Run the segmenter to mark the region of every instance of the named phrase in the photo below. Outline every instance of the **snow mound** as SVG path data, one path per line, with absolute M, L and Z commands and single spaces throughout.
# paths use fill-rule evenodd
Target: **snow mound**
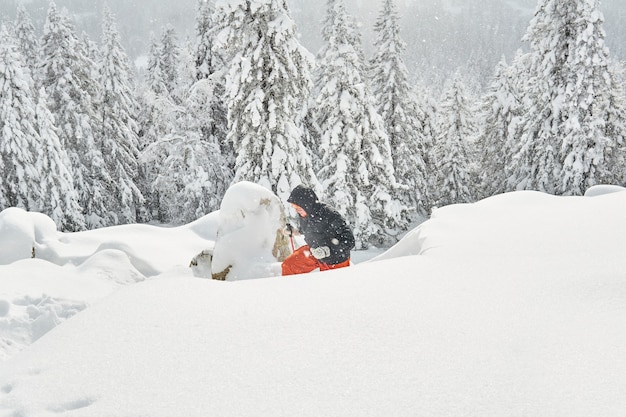
M 612 193 L 626 191 L 626 188 L 620 186 L 612 185 L 598 185 L 589 188 L 585 193 L 585 196 L 590 197 L 598 196 Z
M 105 280 L 120 284 L 130 284 L 145 280 L 145 276 L 134 267 L 127 253 L 123 251 L 112 249 L 100 249 L 77 268 L 77 273 L 83 275 L 89 274 Z
M 291 252 L 287 241 L 281 232 L 286 220 L 283 203 L 272 192 L 261 186 L 248 182 L 243 181 L 232 186 L 227 190 L 220 207 L 219 226 L 212 257 L 211 268 L 213 278 L 218 279 L 238 280 L 269 276 L 280 275 L 280 266 L 275 264 L 283 259 Z
M 534 191 L 519 191 L 491 197 L 472 204 L 460 204 L 447 206 L 434 210 L 430 219 L 409 233 L 395 246 L 373 260 L 380 260 L 409 255 L 423 255 L 447 257 L 459 259 L 470 255 L 480 259 L 491 256 L 495 259 L 517 257 L 524 259 L 524 266 L 541 259 L 555 259 L 559 257 L 573 260 L 581 257 L 589 263 L 611 262 L 611 257 L 619 256 L 612 250 L 601 252 L 595 260 L 590 258 L 596 247 L 606 246 L 607 238 L 617 233 L 626 233 L 619 220 L 626 205 L 626 193 L 609 193 L 598 199 L 581 197 L 558 197 Z M 608 230 L 606 225 L 609 219 L 613 219 L 613 223 Z M 487 226 L 490 233 L 484 233 Z
M 31 258 L 35 256 L 38 246 L 43 245 L 49 240 L 55 238 L 56 232 L 56 225 L 50 218 L 40 213 L 31 213 L 19 208 L 8 208 L 0 212 L 0 265 L 6 265 L 19 260 Z

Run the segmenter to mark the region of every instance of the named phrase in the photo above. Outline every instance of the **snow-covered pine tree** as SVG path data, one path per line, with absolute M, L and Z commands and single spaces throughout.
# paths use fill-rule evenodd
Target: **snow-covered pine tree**
M 225 49 L 228 69 L 225 86 L 228 103 L 229 140 L 233 143 L 237 157 L 235 165 L 235 182 L 245 180 L 262 185 L 285 199 L 296 185 L 305 183 L 318 188 L 318 184 L 302 140 L 302 106 L 306 103 L 311 87 L 310 70 L 313 63 L 310 55 L 298 41 L 295 24 L 291 18 L 285 0 L 251 0 L 231 1 L 221 0 L 216 3 L 215 21 L 221 29 L 218 38 L 219 45 Z
M 160 44 L 157 38 L 152 34 L 147 66 L 144 83 L 139 87 L 138 100 L 140 103 L 140 111 L 138 117 L 140 127 L 139 148 L 141 150 L 176 130 L 175 123 L 179 109 L 172 101 L 167 90 L 162 69 L 161 60 Z
M 532 116 L 540 112 L 540 101 L 536 96 L 536 92 L 533 87 L 533 59 L 532 54 L 519 51 L 509 69 L 512 84 L 511 87 L 519 103 L 520 114 L 511 118 L 502 152 L 505 156 L 506 162 L 504 162 L 505 191 L 534 190 L 549 192 L 550 187 L 548 178 L 552 176 L 547 174 L 550 169 L 554 169 L 556 162 L 554 158 L 556 152 L 555 139 L 544 135 L 539 141 L 536 134 L 537 130 L 533 124 L 542 123 L 542 118 Z M 544 174 L 538 175 L 541 170 Z
M 222 63 L 221 58 L 215 51 L 215 47 L 216 26 L 213 21 L 214 9 L 214 0 L 197 0 L 195 27 L 196 40 L 195 49 L 195 62 L 196 76 L 197 80 L 207 79 L 218 70 Z
M 223 197 L 232 180 L 232 171 L 220 148 L 220 138 L 213 135 L 209 119 L 211 115 L 210 106 L 215 100 L 214 86 L 210 78 L 197 80 L 193 53 L 187 54 L 183 48 L 181 54 L 181 62 L 188 64 L 178 72 L 182 75 L 186 73 L 189 87 L 180 91 L 181 106 L 184 110 L 178 115 L 176 133 L 167 136 L 145 151 L 146 157 L 155 156 L 159 162 L 153 165 L 158 171 L 151 186 L 159 198 L 160 214 L 170 222 L 190 222 L 208 213 L 219 209 Z
M 138 114 L 138 121 L 140 126 L 139 135 L 139 148 L 142 153 L 140 160 L 140 177 L 138 183 L 145 200 L 145 209 L 141 215 L 144 222 L 154 219 L 165 222 L 169 221 L 167 214 L 167 208 L 161 208 L 159 203 L 161 199 L 158 190 L 154 188 L 154 182 L 161 171 L 160 163 L 168 154 L 163 155 L 161 159 L 156 158 L 154 145 L 172 135 L 177 135 L 177 120 L 179 115 L 184 113 L 183 108 L 175 104 L 169 92 L 166 84 L 162 61 L 162 45 L 153 33 L 150 39 L 150 50 L 148 56 L 148 63 L 145 76 L 145 81 L 139 89 L 138 98 L 140 105 L 140 110 Z
M 622 185 L 626 184 L 626 62 L 622 62 L 620 67 L 619 63 L 614 63 L 610 67 L 609 71 L 612 77 L 612 83 L 615 87 L 615 89 L 609 98 L 608 106 L 610 110 L 607 119 L 607 137 L 615 139 L 609 145 L 606 156 L 606 169 L 600 181 L 607 184 L 618 184 Z
M 395 240 L 395 234 L 407 227 L 408 215 L 406 208 L 395 196 L 398 187 L 394 175 L 389 139 L 385 131 L 383 120 L 375 109 L 375 103 L 366 81 L 362 76 L 365 70 L 357 49 L 352 43 L 355 38 L 342 0 L 328 1 L 327 16 L 323 33 L 328 40 L 319 55 L 320 59 L 317 76 L 319 92 L 316 98 L 316 122 L 321 131 L 322 168 L 318 174 L 328 199 L 346 218 L 352 225 L 358 248 L 391 243 Z
M 100 58 L 100 48 L 97 42 L 93 42 L 87 33 L 83 31 L 79 39 L 79 44 L 78 44 L 82 54 L 90 60 L 88 61 L 94 64 L 91 67 L 94 79 L 97 79 L 99 75 L 99 69 L 97 63 Z
M 430 89 L 419 83 L 414 85 L 418 111 L 414 113 L 417 117 L 421 117 L 419 123 L 422 127 L 423 137 L 422 135 L 424 153 L 423 157 L 426 167 L 426 177 L 428 193 L 427 192 L 428 202 L 427 207 L 431 208 L 435 206 L 437 183 L 437 173 L 439 166 L 434 144 L 437 133 L 437 122 L 439 111 L 439 102 L 434 98 L 434 94 Z
M 614 178 L 613 180 L 609 179 L 605 180 L 607 184 L 626 184 L 626 138 L 622 138 L 617 140 L 614 148 L 608 158 L 609 163 L 608 164 L 610 172 Z M 615 64 L 615 68 L 612 72 L 617 75 L 617 92 L 615 100 L 617 100 L 619 108 L 626 108 L 626 61 L 622 61 Z M 626 123 L 626 117 L 621 117 L 622 118 L 608 123 L 612 124 Z
M 318 62 L 326 52 L 326 48 L 330 47 L 330 41 L 335 35 L 335 24 L 338 18 L 342 19 L 345 18 L 345 33 L 341 36 L 345 36 L 346 40 L 353 48 L 362 64 L 359 68 L 362 77 L 366 77 L 367 69 L 365 65 L 366 60 L 362 45 L 362 37 L 356 19 L 350 14 L 346 12 L 344 0 L 326 0 L 326 13 L 322 23 L 321 32 L 324 42 L 317 56 Z
M 40 70 L 41 82 L 48 96 L 48 106 L 55 118 L 60 140 L 70 159 L 76 187 L 88 228 L 102 227 L 114 224 L 114 219 L 110 215 L 106 201 L 111 194 L 111 179 L 106 169 L 101 150 L 97 145 L 95 126 L 97 126 L 94 97 L 97 97 L 97 82 L 93 77 L 94 63 L 84 55 L 82 47 L 74 31 L 73 25 L 65 14 L 57 12 L 56 4 L 52 1 L 49 8 L 43 34 Z
M 399 197 L 404 204 L 417 210 L 417 214 L 423 217 L 428 216 L 431 200 L 429 196 L 430 191 L 427 181 L 427 168 L 424 160 L 425 152 L 423 127 L 420 122 L 425 117 L 418 107 L 414 93 L 408 81 L 408 72 L 402 56 L 407 46 L 400 36 L 399 18 L 395 0 L 385 0 L 381 12 L 375 25 L 376 38 L 374 43 L 375 53 L 369 63 L 372 91 L 377 103 L 377 110 L 383 119 L 389 137 L 396 178 L 406 186 L 399 190 Z
M 438 133 L 436 141 L 437 157 L 439 166 L 438 179 L 439 205 L 443 205 L 470 202 L 474 200 L 472 188 L 472 181 L 470 173 L 470 157 L 469 142 L 476 134 L 475 123 L 465 86 L 459 73 L 456 73 L 451 85 L 444 93 L 438 121 Z
M 170 97 L 176 104 L 180 104 L 179 93 L 179 67 L 181 51 L 178 42 L 177 33 L 173 25 L 167 24 L 163 30 L 161 37 L 159 52 L 160 56 L 159 59 L 160 70 L 165 88 Z
M 234 170 L 235 156 L 232 145 L 227 140 L 228 125 L 227 112 L 227 106 L 225 101 L 224 70 L 225 65 L 222 57 L 219 52 L 220 48 L 216 46 L 217 25 L 213 22 L 214 10 L 214 1 L 198 0 L 196 24 L 195 66 L 196 72 L 196 80 L 202 84 L 196 87 L 205 92 L 211 92 L 206 96 L 207 101 L 204 105 L 205 109 L 202 119 L 202 135 L 204 139 L 210 141 L 217 140 L 220 146 L 221 152 L 226 159 L 229 169 Z
M 31 88 L 34 88 L 37 83 L 37 75 L 36 70 L 39 57 L 39 40 L 35 32 L 35 28 L 29 15 L 26 10 L 24 4 L 19 4 L 14 27 L 15 37 L 17 44 L 26 66 L 31 73 L 34 84 Z
M 313 162 L 314 172 L 319 172 L 322 167 L 322 150 L 320 147 L 322 132 L 317 120 L 315 99 L 320 95 L 320 91 L 324 83 L 323 79 L 324 75 L 319 66 L 316 66 L 313 71 L 313 86 L 304 117 L 304 123 L 306 127 L 305 135 L 303 141 Z M 343 0 L 337 4 L 335 0 L 326 0 L 326 12 L 322 23 L 321 32 L 324 42 L 321 48 L 317 53 L 316 58 L 316 62 L 320 62 L 330 46 L 329 41 L 334 35 L 336 15 L 335 8 L 338 7 L 341 11 L 345 6 Z M 346 14 L 347 21 L 345 27 L 348 32 L 345 35 L 357 54 L 360 63 L 358 67 L 363 79 L 367 78 L 364 54 L 362 48 L 361 32 L 357 30 L 357 24 L 353 17 Z
M 78 201 L 79 197 L 74 185 L 74 181 L 69 158 L 59 139 L 52 115 L 47 106 L 47 97 L 43 86 L 38 93 L 38 99 L 36 107 L 36 126 L 39 134 L 38 151 L 36 165 L 38 171 L 41 175 L 41 186 L 42 200 L 39 205 L 39 209 L 54 220 L 59 230 L 70 232 L 84 230 L 86 226 L 84 217 Z
M 163 65 L 161 61 L 162 57 L 161 50 L 161 44 L 154 34 L 151 34 L 146 77 L 146 83 L 151 91 L 158 95 L 164 95 L 168 93 L 165 77 L 163 70 Z
M 139 144 L 137 119 L 138 104 L 134 94 L 133 78 L 127 56 L 120 42 L 114 19 L 109 10 L 105 7 L 103 19 L 103 30 L 99 66 L 99 110 L 98 119 L 101 123 L 98 130 L 98 139 L 107 169 L 112 180 L 112 193 L 107 200 L 109 212 L 116 217 L 115 224 L 137 222 L 137 214 L 144 202 L 143 196 L 136 184 L 138 173 Z
M 304 112 L 302 122 L 304 126 L 302 140 L 305 149 L 311 160 L 312 166 L 315 173 L 319 172 L 322 167 L 322 153 L 319 145 L 321 142 L 321 132 L 316 120 L 315 101 L 316 94 L 313 91 L 315 91 L 315 87 L 302 111 Z
M 186 131 L 179 135 L 171 134 L 149 146 L 142 153 L 142 161 L 145 166 L 151 167 L 150 176 L 150 190 L 155 199 L 155 217 L 160 221 L 166 223 L 181 224 L 193 221 L 206 214 L 219 209 L 221 201 L 231 180 L 231 173 L 226 164 L 222 162 L 220 150 L 217 143 L 202 140 L 198 131 Z
M 496 67 L 492 81 L 486 93 L 481 99 L 479 116 L 481 120 L 477 142 L 477 147 L 479 151 L 479 197 L 484 198 L 507 191 L 507 178 L 505 169 L 511 165 L 516 138 L 511 137 L 511 128 L 522 112 L 521 104 L 519 100 L 513 71 L 503 57 Z
M 555 0 L 541 0 L 524 39 L 530 43 L 533 71 L 526 98 L 533 102 L 525 127 L 528 137 L 525 141 L 537 151 L 532 160 L 534 176 L 526 187 L 536 187 L 542 191 L 568 195 L 581 195 L 589 187 L 609 177 L 608 155 L 616 146 L 616 141 L 624 137 L 623 110 L 614 108 L 612 104 L 616 103 L 614 79 L 608 68 L 608 51 L 604 42 L 603 17 L 598 8 L 599 0 L 574 0 L 566 2 Z M 549 154 L 544 149 L 552 150 Z
M 43 197 L 41 191 L 39 182 L 40 174 L 35 165 L 38 150 L 37 146 L 38 134 L 34 123 L 35 117 L 35 106 L 31 88 L 32 82 L 28 71 L 24 71 L 23 59 L 18 49 L 15 39 L 10 35 L 6 27 L 3 23 L 0 27 L 0 179 L 0 210 L 10 207 L 18 207 L 28 210 L 37 210 Z
M 225 127 L 216 127 L 214 103 L 223 101 L 223 83 L 215 68 L 220 66 L 213 61 L 212 45 L 214 34 L 210 24 L 212 5 L 201 0 L 198 5 L 197 37 L 195 43 L 185 48 L 177 48 L 177 84 L 174 91 L 169 91 L 166 80 L 163 49 L 167 47 L 153 42 L 150 64 L 149 81 L 154 90 L 148 89 L 143 98 L 148 104 L 144 109 L 144 116 L 150 116 L 156 123 L 149 123 L 144 130 L 144 136 L 148 138 L 141 158 L 149 212 L 161 222 L 179 224 L 192 221 L 207 213 L 218 209 L 222 198 L 232 179 L 230 165 L 222 155 L 220 143 L 226 136 Z M 225 126 L 225 114 L 222 121 Z

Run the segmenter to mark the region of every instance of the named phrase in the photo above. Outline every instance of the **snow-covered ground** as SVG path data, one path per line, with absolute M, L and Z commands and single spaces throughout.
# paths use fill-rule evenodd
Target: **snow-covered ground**
M 624 417 L 626 406 L 626 191 L 612 187 L 596 187 L 585 197 L 556 197 L 534 192 L 509 193 L 471 204 L 443 207 L 390 250 L 368 261 L 372 254 L 355 253 L 356 265 L 345 269 L 307 275 L 221 282 L 194 276 L 189 264 L 192 257 L 215 242 L 220 215 L 214 212 L 189 225 L 173 228 L 142 225 L 121 226 L 80 233 L 58 233 L 47 217 L 10 208 L 0 214 L 0 417 L 98 416 L 273 416 L 467 416 Z

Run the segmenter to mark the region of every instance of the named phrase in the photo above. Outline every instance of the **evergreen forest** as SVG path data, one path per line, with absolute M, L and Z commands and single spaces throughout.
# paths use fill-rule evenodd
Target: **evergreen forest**
M 284 200 L 295 185 L 307 183 L 346 217 L 354 230 L 358 248 L 391 245 L 418 220 L 427 218 L 435 207 L 470 202 L 501 193 L 531 189 L 556 195 L 582 195 L 595 184 L 626 185 L 626 63 L 610 57 L 598 0 L 539 0 L 523 39 L 528 49 L 497 64 L 485 90 L 477 93 L 468 87 L 465 75 L 459 70 L 437 94 L 426 85 L 410 81 L 396 0 L 383 0 L 374 29 L 373 53 L 366 57 L 359 28 L 341 0 L 325 1 L 326 16 L 320 27 L 323 45 L 318 52 L 303 48 L 286 0 L 198 0 L 193 39 L 180 40 L 171 24 L 151 38 L 146 71 L 137 74 L 122 45 L 114 14 L 104 9 L 99 42 L 76 30 L 70 12 L 50 2 L 44 26 L 38 31 L 22 5 L 13 20 L 1 23 L 0 34 L 0 210 L 12 206 L 47 214 L 61 231 L 77 231 L 130 223 L 184 224 L 218 209 L 224 193 L 234 182 L 249 181 L 265 186 Z

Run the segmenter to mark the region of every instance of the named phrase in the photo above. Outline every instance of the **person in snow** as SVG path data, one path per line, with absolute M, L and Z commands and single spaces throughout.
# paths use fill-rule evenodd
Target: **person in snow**
M 350 266 L 350 251 L 355 245 L 353 233 L 344 219 L 335 209 L 326 204 L 320 202 L 314 191 L 310 188 L 299 184 L 291 193 L 287 200 L 297 212 L 299 217 L 299 232 L 303 234 L 306 245 L 297 249 L 282 262 L 282 275 L 288 275 L 306 273 L 310 272 L 318 268 L 322 271 Z M 291 236 L 293 228 L 288 224 L 285 232 Z

